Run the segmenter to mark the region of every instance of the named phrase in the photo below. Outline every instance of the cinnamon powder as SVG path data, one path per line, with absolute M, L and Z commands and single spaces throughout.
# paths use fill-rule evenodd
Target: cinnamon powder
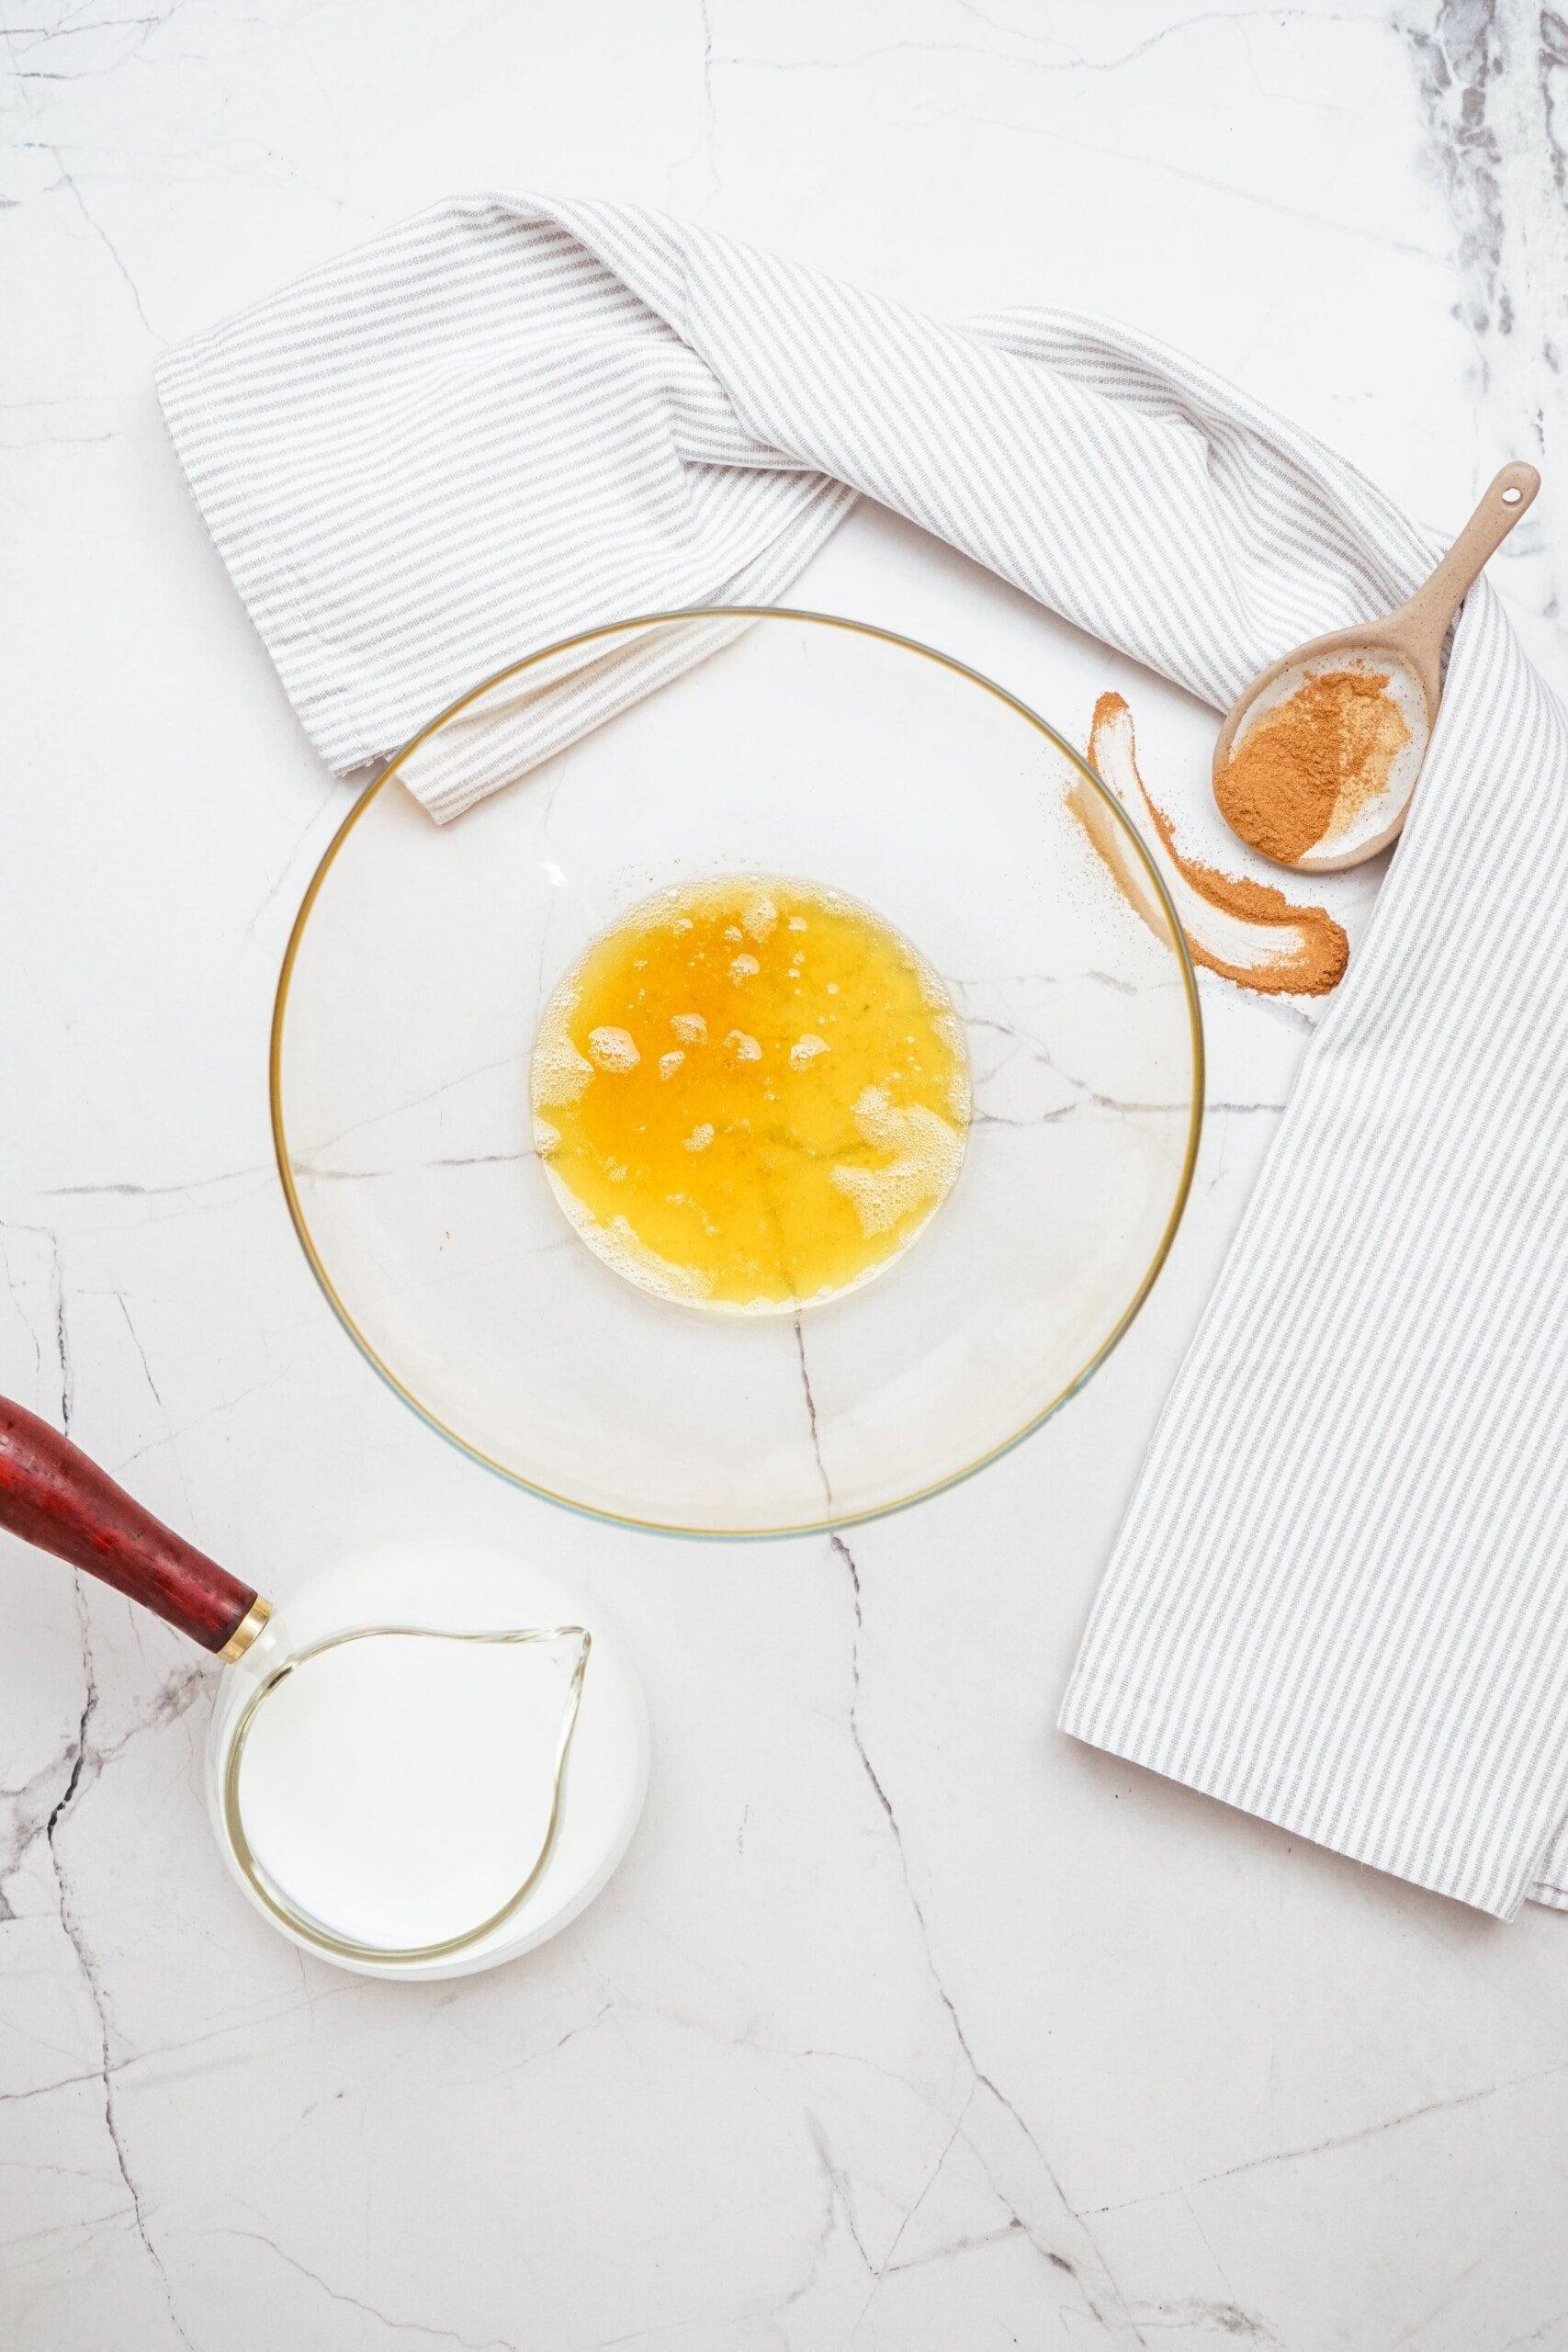
M 1271 942 L 1254 965 L 1226 957 L 1190 923 L 1184 928 L 1193 960 L 1224 978 L 1262 993 L 1322 995 L 1337 987 L 1348 966 L 1349 950 L 1347 933 L 1321 905 L 1295 905 L 1276 887 L 1222 872 L 1181 852 L 1168 815 L 1149 797 L 1149 813 L 1169 854 L 1189 884 L 1211 906 L 1235 916 L 1276 938 L 1297 932 L 1301 941 L 1287 956 L 1273 952 Z
M 1287 699 L 1258 716 L 1243 734 L 1215 782 L 1215 799 L 1227 823 L 1240 838 L 1269 858 L 1290 865 L 1386 786 L 1394 761 L 1410 739 L 1410 729 L 1389 692 L 1390 676 L 1375 671 L 1346 668 L 1309 675 Z
M 1088 748 L 1089 763 L 1141 831 L 1168 889 L 1194 962 L 1239 985 L 1262 993 L 1314 996 L 1329 992 L 1344 975 L 1349 954 L 1347 933 L 1322 905 L 1295 903 L 1272 886 L 1220 871 L 1189 855 L 1180 846 L 1171 820 L 1153 796 L 1140 770 L 1132 715 L 1122 695 L 1106 692 L 1097 701 Z M 1167 935 L 1167 922 L 1142 871 L 1117 837 L 1117 830 L 1088 787 L 1068 793 L 1068 804 L 1124 897 L 1157 937 Z

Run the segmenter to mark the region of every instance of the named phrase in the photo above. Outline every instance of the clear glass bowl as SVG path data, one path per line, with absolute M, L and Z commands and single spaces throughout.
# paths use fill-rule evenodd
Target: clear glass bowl
M 1031 1432 L 1082 1384 L 1130 1324 L 1167 1255 L 1189 1192 L 1201 1114 L 1202 1052 L 1197 990 L 1183 941 L 1156 870 L 1117 804 L 1061 736 L 1002 690 L 931 650 L 862 625 L 810 614 L 733 611 L 653 616 L 587 634 L 490 680 L 414 740 L 354 808 L 311 880 L 283 963 L 273 1030 L 272 1110 L 278 1164 L 299 1240 L 333 1306 L 374 1366 L 426 1421 L 482 1463 L 547 1498 L 625 1523 L 683 1534 L 773 1535 L 829 1529 L 900 1508 L 964 1477 Z M 604 1266 L 568 1227 L 531 1146 L 529 1062 L 536 1018 L 564 969 L 628 906 L 667 884 L 740 871 L 794 875 L 852 894 L 888 919 L 943 977 L 966 1023 L 975 1114 L 959 1182 L 927 1229 L 881 1279 L 797 1317 L 724 1317 L 649 1296 Z M 402 786 L 413 778 L 450 808 L 499 777 L 505 786 L 438 829 Z

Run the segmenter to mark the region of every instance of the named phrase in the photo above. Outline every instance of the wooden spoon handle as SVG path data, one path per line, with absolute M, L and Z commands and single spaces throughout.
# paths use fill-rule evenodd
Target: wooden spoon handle
M 259 1610 L 242 1649 L 264 1621 L 266 1609 L 254 1589 L 243 1584 L 152 1517 L 67 1439 L 12 1400 L 0 1398 L 0 1524 L 30 1544 L 51 1552 L 143 1605 L 210 1652 L 224 1652 Z
M 1430 654 L 1434 675 L 1438 653 L 1457 609 L 1482 570 L 1532 503 L 1541 484 L 1538 469 L 1524 462 L 1512 462 L 1496 475 L 1448 553 L 1398 614 L 1399 634 Z

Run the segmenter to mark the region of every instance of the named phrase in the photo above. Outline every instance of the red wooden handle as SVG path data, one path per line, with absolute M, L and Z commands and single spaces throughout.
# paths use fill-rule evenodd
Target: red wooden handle
M 258 1595 L 150 1515 L 70 1441 L 10 1399 L 0 1398 L 0 1523 L 30 1544 L 52 1552 L 143 1605 L 209 1651 L 220 1652 L 256 1602 Z

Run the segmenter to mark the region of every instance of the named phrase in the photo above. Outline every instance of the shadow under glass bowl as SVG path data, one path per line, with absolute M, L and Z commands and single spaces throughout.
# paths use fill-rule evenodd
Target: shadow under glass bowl
M 271 1093 L 276 1151 L 291 1215 L 311 1267 L 349 1333 L 400 1396 L 457 1447 L 541 1496 L 625 1524 L 689 1535 L 761 1536 L 823 1531 L 901 1508 L 966 1476 L 1038 1427 L 1098 1366 L 1134 1317 L 1168 1252 L 1189 1193 L 1202 1108 L 1202 1045 L 1196 986 L 1183 939 L 1154 865 L 1114 799 L 1055 730 L 977 673 L 904 638 L 822 615 L 737 609 L 650 616 L 588 633 L 491 679 L 414 739 L 354 808 L 313 876 L 285 956 L 273 1022 Z M 570 1228 L 533 1150 L 528 1073 L 536 1018 L 568 966 L 628 907 L 665 886 L 742 871 L 794 876 L 852 895 L 891 922 L 942 978 L 965 1024 L 975 1116 L 958 1183 L 931 1224 L 880 1280 L 797 1316 L 717 1317 L 648 1295 L 604 1265 Z M 440 829 L 402 786 L 445 808 L 503 785 Z

